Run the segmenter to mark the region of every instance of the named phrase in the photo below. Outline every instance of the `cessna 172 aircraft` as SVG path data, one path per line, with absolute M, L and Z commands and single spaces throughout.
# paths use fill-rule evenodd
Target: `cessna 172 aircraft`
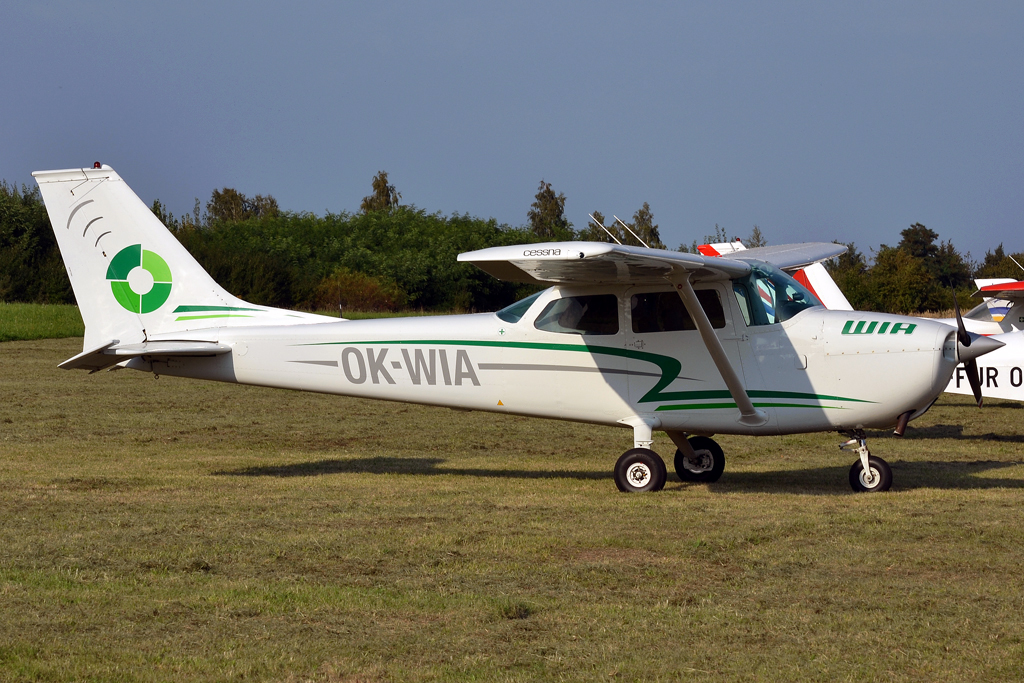
M 635 445 L 618 459 L 613 478 L 622 492 L 653 491 L 663 488 L 668 474 L 663 459 L 651 449 L 653 430 L 665 431 L 677 447 L 674 468 L 683 481 L 713 482 L 721 476 L 726 460 L 712 434 L 770 435 L 837 430 L 860 456 L 850 469 L 850 485 L 857 491 L 884 491 L 892 485 L 891 467 L 868 451 L 863 430 L 896 426 L 897 434 L 928 409 L 957 367 L 1000 345 L 941 323 L 893 315 L 826 310 L 808 290 L 781 269 L 797 269 L 837 255 L 844 247 L 830 243 L 752 249 L 722 258 L 602 243 L 564 242 L 489 248 L 458 256 L 498 278 L 552 286 L 495 313 L 355 321 L 253 305 L 228 294 L 204 270 L 109 166 L 35 173 L 86 326 L 84 351 L 59 367 L 97 370 L 120 367 L 168 375 L 631 427 Z

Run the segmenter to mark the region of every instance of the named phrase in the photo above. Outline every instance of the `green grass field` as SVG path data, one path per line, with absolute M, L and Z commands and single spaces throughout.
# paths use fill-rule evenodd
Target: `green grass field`
M 762 438 L 722 437 L 727 471 L 715 485 L 669 484 L 658 494 L 618 494 L 610 475 L 616 457 L 632 443 L 628 430 L 183 380 L 132 372 L 64 372 L 55 364 L 81 351 L 81 339 L 0 343 L 0 681 L 401 681 L 640 680 L 999 681 L 1024 679 L 1024 431 L 1019 404 L 994 401 L 981 412 L 960 397 L 945 396 L 899 440 L 879 433 L 868 444 L 893 464 L 896 485 L 887 494 L 853 495 L 846 480 L 853 455 L 837 450 L 837 434 Z M 667 457 L 673 450 L 662 434 L 654 448 Z
M 22 340 L 74 337 L 82 337 L 84 333 L 84 325 L 77 307 L 72 305 L 16 303 L 0 302 L 0 342 Z

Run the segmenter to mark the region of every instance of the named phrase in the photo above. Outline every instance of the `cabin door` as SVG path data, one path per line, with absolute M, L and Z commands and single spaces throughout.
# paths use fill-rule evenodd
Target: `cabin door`
M 630 396 L 640 414 L 651 413 L 658 408 L 682 411 L 731 400 L 721 394 L 726 387 L 695 325 L 678 294 L 668 284 L 661 286 L 634 287 L 626 292 L 625 303 L 627 310 L 626 345 L 630 353 L 629 380 Z M 752 359 L 744 360 L 740 341 L 746 331 L 744 320 L 735 320 L 737 308 L 732 301 L 730 282 L 698 284 L 694 291 L 734 367 L 745 378 Z

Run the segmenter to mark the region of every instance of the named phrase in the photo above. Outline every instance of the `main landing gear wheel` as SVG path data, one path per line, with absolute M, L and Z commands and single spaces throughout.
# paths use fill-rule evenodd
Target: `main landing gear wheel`
M 868 456 L 869 467 L 866 473 L 860 460 L 856 461 L 851 467 L 849 474 L 850 486 L 857 492 L 880 492 L 889 490 L 892 484 L 892 471 L 888 463 L 881 458 L 874 456 Z
M 615 466 L 614 473 L 615 482 L 619 490 L 623 492 L 640 492 L 659 491 L 664 487 L 667 477 L 667 470 L 664 462 L 660 456 L 652 450 L 643 448 L 635 448 L 625 452 L 618 460 Z
M 709 483 L 716 482 L 722 475 L 725 465 L 724 451 L 712 438 L 696 436 L 688 439 L 696 457 L 689 457 L 677 448 L 674 463 L 676 471 L 682 481 Z

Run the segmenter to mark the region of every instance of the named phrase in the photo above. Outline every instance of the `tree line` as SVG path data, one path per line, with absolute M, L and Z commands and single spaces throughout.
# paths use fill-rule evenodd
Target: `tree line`
M 223 288 L 255 304 L 312 310 L 344 309 L 357 310 L 495 310 L 534 290 L 529 286 L 500 282 L 456 258 L 458 253 L 489 247 L 544 241 L 589 240 L 666 248 L 647 201 L 628 220 L 608 219 L 598 210 L 591 211 L 589 223 L 577 230 L 565 215 L 565 196 L 542 179 L 523 226 L 512 226 L 463 214 L 441 215 L 401 203 L 401 194 L 382 171 L 376 174 L 358 212 L 316 214 L 281 211 L 272 195 L 247 196 L 231 188 L 215 189 L 204 206 L 197 200 L 192 212 L 176 218 L 156 199 L 151 210 Z M 908 313 L 950 309 L 955 294 L 963 307 L 969 306 L 975 277 L 1021 277 L 1024 272 L 1013 259 L 1024 263 L 1024 254 L 1007 254 L 1001 244 L 976 263 L 919 222 L 903 230 L 896 246 L 880 245 L 868 258 L 852 241 L 847 252 L 826 265 L 839 286 L 856 309 Z M 0 182 L 0 301 L 74 303 L 74 297 L 38 190 Z M 726 229 L 717 225 L 712 233 L 676 249 L 695 252 L 700 243 L 733 241 Z M 768 243 L 757 225 L 743 241 L 750 248 Z

